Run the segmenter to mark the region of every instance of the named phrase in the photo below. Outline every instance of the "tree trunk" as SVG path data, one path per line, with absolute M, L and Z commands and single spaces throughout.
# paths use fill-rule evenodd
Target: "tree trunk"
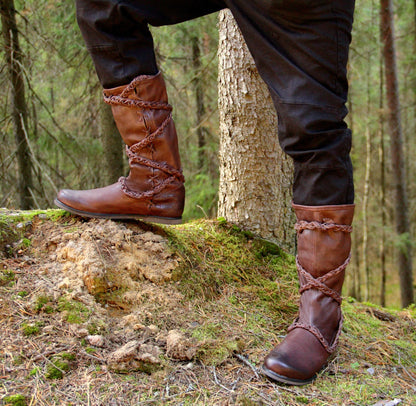
M 384 75 L 382 55 L 380 57 L 380 78 L 379 101 L 379 120 L 380 142 L 379 150 L 380 170 L 380 196 L 381 218 L 381 233 L 380 250 L 381 272 L 380 295 L 380 302 L 381 306 L 386 306 L 386 246 L 385 242 L 386 240 L 386 228 L 387 224 L 386 207 L 386 195 L 385 164 L 384 126 L 384 78 L 383 80 Z
M 352 238 L 352 248 L 353 254 L 352 256 L 354 260 L 351 264 L 351 272 L 346 272 L 346 281 L 351 280 L 352 278 L 352 283 L 348 285 L 348 295 L 353 297 L 361 301 L 361 287 L 360 268 L 360 264 L 359 245 L 357 240 L 358 238 L 358 233 L 353 233 Z M 354 111 L 353 94 L 350 90 L 348 100 L 348 111 L 349 127 L 354 135 L 355 124 L 354 117 L 355 119 Z
M 362 255 L 363 273 L 365 277 L 365 301 L 370 301 L 370 291 L 371 281 L 370 268 L 368 262 L 368 206 L 370 186 L 371 152 L 370 131 L 367 123 L 366 134 L 366 157 L 365 178 L 364 182 L 363 205 L 362 213 L 363 221 L 363 234 Z
M 395 197 L 396 231 L 400 240 L 399 259 L 399 270 L 402 306 L 406 307 L 414 302 L 412 267 L 412 258 L 410 234 L 410 227 L 404 165 L 403 138 L 401 123 L 399 94 L 394 33 L 394 17 L 392 0 L 381 0 L 381 28 L 385 69 L 387 100 L 389 111 L 389 121 L 391 144 L 391 151 Z
M 33 208 L 33 199 L 31 193 L 33 193 L 32 166 L 27 137 L 28 109 L 25 98 L 24 76 L 22 70 L 22 63 L 23 57 L 20 49 L 18 33 L 15 14 L 14 0 L 0 0 L 1 10 L 2 33 L 4 41 L 6 62 L 10 76 L 11 88 L 11 102 L 14 133 L 17 151 L 18 171 L 18 190 L 20 201 L 20 209 L 27 209 Z
M 277 136 L 277 117 L 267 87 L 261 79 L 257 71 L 253 60 L 230 12 L 226 10 L 221 12 L 219 18 L 219 99 L 220 121 L 220 149 L 219 153 L 220 169 L 219 204 L 219 215 L 224 216 L 227 220 L 264 238 L 275 242 L 284 248 L 293 251 L 295 238 L 293 230 L 293 215 L 290 207 L 292 195 L 292 162 L 280 149 Z
M 202 170 L 206 161 L 205 156 L 206 136 L 203 121 L 205 114 L 205 109 L 203 93 L 203 86 L 201 74 L 201 54 L 199 42 L 199 37 L 195 36 L 192 39 L 192 62 L 195 75 L 193 82 L 196 105 L 196 129 L 198 141 L 198 169 Z
M 116 182 L 121 175 L 123 175 L 123 144 L 112 114 L 111 107 L 102 101 L 102 97 L 100 95 L 99 114 L 99 134 L 103 147 L 103 160 L 104 168 L 103 179 L 106 184 L 110 184 Z

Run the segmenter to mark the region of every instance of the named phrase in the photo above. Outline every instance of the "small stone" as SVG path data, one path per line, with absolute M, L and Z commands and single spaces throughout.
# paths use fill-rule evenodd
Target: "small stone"
M 157 334 L 159 332 L 159 328 L 155 325 L 150 325 L 149 324 L 148 329 L 152 334 Z
M 50 333 L 54 331 L 54 326 L 50 325 L 46 326 L 41 330 L 45 333 Z
M 77 336 L 82 338 L 88 336 L 88 330 L 85 328 L 81 328 L 77 330 L 76 329 L 75 333 Z
M 371 367 L 372 368 L 368 368 L 367 371 L 370 375 L 374 375 L 375 371 L 375 369 Z
M 86 338 L 86 339 L 90 345 L 97 347 L 103 347 L 105 343 L 104 338 L 102 335 L 88 335 Z
M 137 358 L 142 361 L 148 362 L 152 364 L 159 364 L 160 362 L 159 356 L 160 356 L 162 352 L 159 347 L 153 345 L 145 344 L 141 344 L 138 353 Z
M 135 340 L 127 343 L 109 355 L 108 360 L 110 362 L 121 362 L 128 361 L 135 357 L 137 355 L 140 344 L 137 340 Z
M 185 337 L 180 331 L 176 330 L 172 330 L 168 332 L 166 340 L 167 351 L 166 352 L 167 356 L 174 359 L 183 360 L 191 360 L 195 356 L 197 348 L 195 344 L 190 340 Z
M 147 373 L 151 373 L 159 368 L 161 361 L 159 357 L 162 352 L 160 348 L 156 346 L 145 344 L 140 344 L 137 340 L 133 340 L 124 345 L 109 355 L 107 362 L 108 368 L 116 372 L 123 373 L 140 370 Z

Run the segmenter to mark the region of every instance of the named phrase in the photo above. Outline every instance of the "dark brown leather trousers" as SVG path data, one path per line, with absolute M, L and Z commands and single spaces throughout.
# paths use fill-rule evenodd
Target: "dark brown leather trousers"
M 157 73 L 153 42 L 148 25 L 158 26 L 178 23 L 229 7 L 232 12 L 242 32 L 260 73 L 270 90 L 279 118 L 279 140 L 284 151 L 294 159 L 294 203 L 304 205 L 336 205 L 353 203 L 354 197 L 351 161 L 349 155 L 351 144 L 351 134 L 345 123 L 347 90 L 346 68 L 355 0 L 123 0 L 77 0 L 77 15 L 79 24 L 88 48 L 91 54 L 100 80 L 105 89 L 127 84 L 138 75 Z

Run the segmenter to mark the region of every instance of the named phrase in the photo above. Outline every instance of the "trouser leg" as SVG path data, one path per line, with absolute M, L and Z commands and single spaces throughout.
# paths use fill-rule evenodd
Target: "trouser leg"
M 354 198 L 352 167 L 349 155 L 351 144 L 351 134 L 344 121 L 347 111 L 345 105 L 347 94 L 346 68 L 355 0 L 251 0 L 226 0 L 226 4 L 231 10 L 243 34 L 261 75 L 269 88 L 278 114 L 280 143 L 284 151 L 294 159 L 295 172 L 294 179 L 294 203 L 306 205 L 335 205 L 352 203 Z
M 244 36 L 261 75 L 269 87 L 279 118 L 279 137 L 282 149 L 294 159 L 294 203 L 307 205 L 352 204 L 354 197 L 351 162 L 349 156 L 351 145 L 351 134 L 344 121 L 347 111 L 345 104 L 347 93 L 346 67 L 354 5 L 354 0 L 253 0 L 165 1 L 160 2 L 101 0 L 77 0 L 78 20 L 89 50 L 93 58 L 101 83 L 107 88 L 127 83 L 139 74 L 153 74 L 157 72 L 151 35 L 147 24 L 156 25 L 173 24 L 216 11 L 226 6 L 230 8 Z
M 81 216 L 117 219 L 137 219 L 168 224 L 180 223 L 184 205 L 184 179 L 182 173 L 176 132 L 163 78 L 157 71 L 151 35 L 147 24 L 159 25 L 174 23 L 214 11 L 219 8 L 216 0 L 191 1 L 187 0 L 163 1 L 154 2 L 133 0 L 127 1 L 117 0 L 77 0 L 78 20 L 104 89 L 104 100 L 111 105 L 114 118 L 127 149 L 130 171 L 127 177 L 120 178 L 118 182 L 103 188 L 88 190 L 64 190 L 60 191 L 55 202 L 59 207 Z
M 95 65 L 100 82 L 104 88 L 111 88 L 129 83 L 135 77 L 145 74 L 149 75 L 156 74 L 158 70 L 156 63 L 152 37 L 147 24 L 158 26 L 178 23 L 220 10 L 225 7 L 223 0 L 168 0 L 154 1 L 132 0 L 77 0 L 77 19 L 86 44 Z

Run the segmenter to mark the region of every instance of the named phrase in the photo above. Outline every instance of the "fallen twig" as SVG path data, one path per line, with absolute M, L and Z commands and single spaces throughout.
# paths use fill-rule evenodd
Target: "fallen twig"
M 259 379 L 259 375 L 257 371 L 258 371 L 256 367 L 252 364 L 251 363 L 248 359 L 240 354 L 236 354 L 238 353 L 234 354 L 237 358 L 245 364 L 250 367 L 250 368 L 258 379 Z

